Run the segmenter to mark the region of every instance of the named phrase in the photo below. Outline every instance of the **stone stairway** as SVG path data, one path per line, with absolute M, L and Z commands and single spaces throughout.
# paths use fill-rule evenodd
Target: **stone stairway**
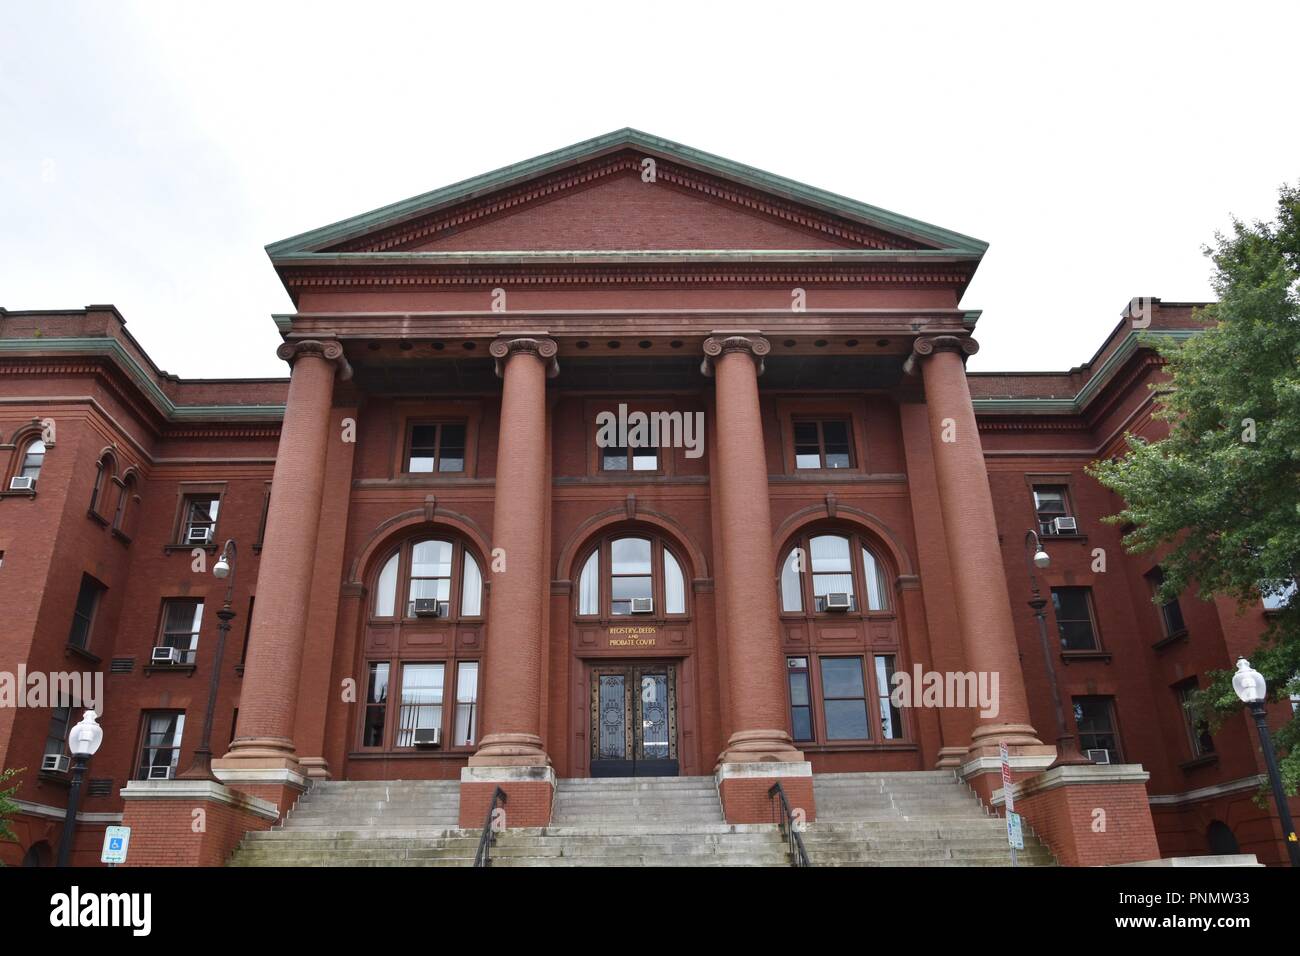
M 976 796 L 950 771 L 917 771 L 909 772 L 824 774 L 813 777 L 817 819 L 801 834 L 810 857 L 815 866 L 1010 866 L 1010 858 L 1004 819 L 988 813 Z M 1054 866 L 1050 852 L 1026 826 L 1025 849 L 1017 854 L 1019 866 Z
M 788 850 L 775 824 L 726 824 L 712 777 L 666 778 L 569 779 L 559 780 L 550 827 L 507 829 L 497 835 L 491 854 L 492 866 L 789 866 Z M 950 771 L 931 772 L 832 774 L 813 777 L 819 819 L 802 833 L 814 866 L 1009 866 L 1004 822 L 987 814 L 977 799 Z M 481 831 L 457 828 L 459 789 L 457 781 L 348 781 L 316 783 L 276 829 L 248 834 L 230 862 L 238 866 L 471 866 Z M 1027 831 L 1021 865 L 1052 865 L 1050 853 Z

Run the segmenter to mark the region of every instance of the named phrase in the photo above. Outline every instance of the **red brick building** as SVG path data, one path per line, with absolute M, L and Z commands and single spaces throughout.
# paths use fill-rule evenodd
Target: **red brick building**
M 461 779 L 461 823 L 478 826 L 496 785 L 510 793 L 512 825 L 545 823 L 556 778 L 640 774 L 716 775 L 728 820 L 763 819 L 774 779 L 813 815 L 811 773 L 952 767 L 997 807 L 1000 742 L 1010 745 L 1022 812 L 1065 862 L 1113 861 L 1239 849 L 1284 860 L 1278 819 L 1252 802 L 1264 768 L 1246 719 L 1233 718 L 1212 735 L 1188 722 L 1179 695 L 1254 646 L 1266 612 L 1185 598 L 1161 609 L 1151 602 L 1156 559 L 1125 555 L 1118 530 L 1101 522 L 1120 502 L 1083 473 L 1087 462 L 1121 452 L 1124 432 L 1159 435 L 1149 385 L 1160 377 L 1158 356 L 1137 343 L 1137 326 L 1171 337 L 1194 335 L 1193 305 L 1154 302 L 1123 319 L 1090 362 L 1064 373 L 964 373 L 978 316 L 960 302 L 986 247 L 982 242 L 627 129 L 268 246 L 297 311 L 277 317 L 289 379 L 182 380 L 157 369 L 111 305 L 72 311 L 0 311 L 0 670 L 102 673 L 104 748 L 91 760 L 74 860 L 95 862 L 104 825 L 128 818 L 145 859 L 218 862 L 243 830 L 265 826 L 315 779 Z M 4 862 L 45 862 L 56 850 L 68 791 L 64 741 L 75 707 L 0 707 L 2 766 L 22 768 L 18 844 L 0 846 Z M 128 784 L 185 771 L 200 740 L 225 584 L 210 573 L 227 538 L 238 542 L 234 598 L 212 734 L 220 787 L 168 804 Z M 1096 763 L 1051 771 L 1058 723 L 1035 616 L 1024 542 L 1028 529 L 1039 531 L 1052 565 L 1038 574 L 1065 723 Z M 892 676 L 929 672 L 997 677 L 996 707 L 891 705 Z M 201 850 L 176 849 L 196 798 L 221 820 Z M 1089 836 L 1090 808 L 1112 806 L 1124 826 Z M 661 432 L 659 445 L 641 445 L 637 422 Z

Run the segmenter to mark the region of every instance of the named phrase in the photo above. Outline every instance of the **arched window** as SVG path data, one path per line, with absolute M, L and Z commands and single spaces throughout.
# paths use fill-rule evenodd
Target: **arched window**
M 803 613 L 807 607 L 815 614 L 889 610 L 889 606 L 884 567 L 870 546 L 858 536 L 835 533 L 815 533 L 800 538 L 785 555 L 780 570 L 781 610 L 786 613 Z
M 137 484 L 135 474 L 128 474 L 122 484 L 120 491 L 112 525 L 113 529 L 126 535 L 126 526 L 130 501 L 134 497 Z
M 577 594 L 577 614 L 581 616 L 602 616 L 610 617 L 637 616 L 660 617 L 687 614 L 686 578 L 679 560 L 660 539 L 642 535 L 622 534 L 604 539 L 593 549 L 583 563 L 578 579 Z
M 482 616 L 483 584 L 481 568 L 475 556 L 459 542 L 442 539 L 421 539 L 405 543 L 384 562 L 375 580 L 372 617 L 389 618 L 399 615 L 406 619 L 433 619 L 476 618 Z M 399 603 L 398 594 L 405 598 Z
M 111 453 L 105 452 L 96 463 L 96 473 L 89 508 L 92 513 L 99 514 L 102 501 L 102 496 L 106 487 L 111 481 L 116 469 L 116 463 Z
M 40 438 L 35 438 L 26 445 L 21 455 L 19 468 L 14 474 L 14 480 L 11 484 L 11 488 L 14 484 L 28 485 L 29 484 L 21 479 L 30 479 L 30 486 L 34 486 L 41 472 L 46 451 L 46 443 Z

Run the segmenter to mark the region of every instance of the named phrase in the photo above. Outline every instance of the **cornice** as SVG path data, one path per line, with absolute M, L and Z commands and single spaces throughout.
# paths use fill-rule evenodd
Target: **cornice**
M 111 359 L 116 366 L 163 417 L 170 421 L 192 421 L 246 419 L 283 419 L 285 406 L 260 404 L 238 405 L 179 405 L 166 394 L 154 379 L 124 347 L 117 339 L 109 337 L 52 338 L 0 339 L 0 357 L 28 355 L 37 360 L 50 358 L 50 371 L 81 373 L 86 374 L 99 371 L 93 363 L 75 364 L 75 359 L 93 356 Z M 73 364 L 55 357 L 66 354 L 73 360 Z

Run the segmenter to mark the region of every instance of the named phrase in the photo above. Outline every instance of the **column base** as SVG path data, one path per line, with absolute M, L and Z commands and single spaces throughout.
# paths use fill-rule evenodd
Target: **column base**
M 324 757 L 306 757 L 299 760 L 299 767 L 309 780 L 328 780 L 332 779 L 328 764 Z
M 966 747 L 942 747 L 938 753 L 938 758 L 935 764 L 935 769 L 954 769 L 961 766 L 968 752 Z
M 1098 866 L 1137 863 L 1160 858 L 1146 787 L 1148 775 L 1140 765 L 1088 765 L 1058 766 L 1014 784 L 1016 812 L 1020 813 L 1063 866 Z M 1003 791 L 997 790 L 990 804 L 1001 811 L 1006 806 Z
M 752 730 L 733 733 L 717 761 L 717 765 L 756 762 L 801 763 L 805 758 L 795 745 L 787 732 L 781 730 Z
M 550 767 L 549 757 L 545 752 L 541 738 L 537 735 L 518 733 L 500 733 L 483 736 L 478 748 L 468 761 L 469 767 Z
M 556 775 L 552 767 L 535 765 L 479 766 L 470 765 L 461 770 L 459 826 L 466 829 L 481 829 L 485 823 L 490 803 L 497 786 L 505 792 L 504 825 L 508 828 L 547 826 L 550 821 L 556 785 Z
M 1041 741 L 1032 726 L 1027 724 L 991 724 L 977 727 L 972 733 L 968 754 L 972 756 L 988 754 L 999 755 L 1001 744 L 1006 744 L 1013 753 L 1052 753 L 1055 757 L 1056 751 L 1054 747 Z
M 776 783 L 780 782 L 795 821 L 805 823 L 815 821 L 816 815 L 811 764 L 801 758 L 796 761 L 764 761 L 720 762 L 714 773 L 725 818 L 728 823 L 777 823 L 781 820 L 779 802 L 768 794 Z
M 126 866 L 223 866 L 248 831 L 269 830 L 281 814 L 272 802 L 234 790 L 218 782 L 205 780 L 157 780 L 153 781 L 132 781 L 120 792 L 125 804 L 122 824 L 132 829 Z
M 289 810 L 310 786 L 310 779 L 299 769 L 280 766 L 256 767 L 240 762 L 223 761 L 214 761 L 214 772 L 222 784 L 234 791 L 261 799 L 273 804 L 281 816 Z
M 298 770 L 299 760 L 292 740 L 284 737 L 244 737 L 233 740 L 229 751 L 222 759 L 212 761 L 213 770 L 220 768 L 254 767 L 263 769 L 273 767 Z

